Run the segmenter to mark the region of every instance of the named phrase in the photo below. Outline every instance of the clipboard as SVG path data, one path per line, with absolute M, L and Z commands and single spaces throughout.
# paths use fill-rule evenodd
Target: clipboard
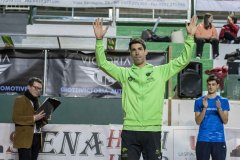
M 61 103 L 60 101 L 54 98 L 51 98 L 49 97 L 45 99 L 41 106 L 37 109 L 36 113 L 39 113 L 44 110 L 45 115 L 46 113 L 45 117 L 48 119 L 50 118 L 52 114 Z

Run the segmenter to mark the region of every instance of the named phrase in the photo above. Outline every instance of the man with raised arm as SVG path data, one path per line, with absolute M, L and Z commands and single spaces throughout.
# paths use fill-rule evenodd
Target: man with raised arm
M 166 64 L 158 66 L 154 66 L 146 62 L 146 57 L 148 53 L 145 43 L 142 39 L 137 38 L 130 41 L 129 46 L 130 55 L 134 64 L 129 68 L 120 67 L 108 61 L 107 60 L 104 51 L 103 38 L 107 31 L 107 27 L 103 26 L 103 21 L 99 18 L 94 22 L 93 26 L 96 38 L 96 56 L 98 67 L 116 80 L 122 84 L 122 101 L 123 117 L 124 121 L 122 134 L 121 159 L 124 160 L 139 160 L 142 154 L 144 160 L 157 160 L 161 159 L 161 136 L 162 118 L 165 87 L 166 82 L 173 76 L 183 69 L 190 61 L 192 57 L 194 42 L 194 36 L 196 29 L 197 17 L 194 16 L 188 25 L 186 22 L 186 28 L 188 35 L 185 41 L 184 48 L 180 56 Z

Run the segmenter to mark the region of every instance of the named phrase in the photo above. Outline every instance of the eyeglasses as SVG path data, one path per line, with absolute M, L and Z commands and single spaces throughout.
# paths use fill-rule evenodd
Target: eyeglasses
M 35 90 L 42 91 L 42 88 L 37 86 L 32 85 L 34 86 L 32 86 Z

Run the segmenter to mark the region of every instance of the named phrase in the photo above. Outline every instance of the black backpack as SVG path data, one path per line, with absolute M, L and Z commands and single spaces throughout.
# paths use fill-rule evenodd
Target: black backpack
M 147 29 L 143 31 L 142 32 L 141 37 L 144 41 L 149 42 L 171 42 L 171 40 L 170 36 L 161 36 L 157 35 L 153 32 L 151 31 L 153 30 Z

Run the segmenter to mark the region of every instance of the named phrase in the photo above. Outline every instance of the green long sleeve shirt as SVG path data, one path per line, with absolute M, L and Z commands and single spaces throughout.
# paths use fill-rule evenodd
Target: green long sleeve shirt
M 142 131 L 161 131 L 162 121 L 162 117 L 164 100 L 165 86 L 166 82 L 174 75 L 180 71 L 190 62 L 192 55 L 194 43 L 194 40 L 192 36 L 188 36 L 185 41 L 184 48 L 180 56 L 166 64 L 157 66 L 152 65 L 147 63 L 144 67 L 140 68 L 134 64 L 129 68 L 124 67 L 120 67 L 108 61 L 107 60 L 104 51 L 103 40 L 96 40 L 96 57 L 98 66 L 105 72 L 116 80 L 121 83 L 122 87 L 122 105 L 124 122 L 123 126 L 123 130 Z

